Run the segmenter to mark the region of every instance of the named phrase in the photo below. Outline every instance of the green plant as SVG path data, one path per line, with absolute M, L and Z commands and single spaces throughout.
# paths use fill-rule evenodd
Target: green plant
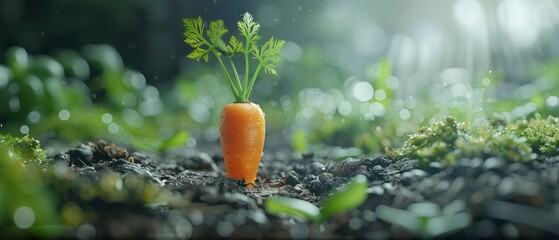
M 14 137 L 8 134 L 0 134 L 0 144 L 3 144 L 7 152 L 10 157 L 7 159 L 12 159 L 12 161 L 19 161 L 23 163 L 39 163 L 46 159 L 46 151 L 42 149 L 39 142 L 28 135 L 21 137 Z
M 52 192 L 47 188 L 38 165 L 45 159 L 45 151 L 41 149 L 39 142 L 28 136 L 16 137 L 9 135 L 0 134 L 0 198 L 2 202 L 0 205 L 0 228 L 5 236 L 18 237 L 22 237 L 32 235 L 39 237 L 54 237 L 60 229 L 55 227 L 58 221 L 56 211 L 56 206 Z
M 244 44 L 232 35 L 227 46 L 222 39 L 224 34 L 228 32 L 222 20 L 211 21 L 206 34 L 209 40 L 204 37 L 204 24 L 201 18 L 183 20 L 185 41 L 189 45 L 194 49 L 187 57 L 198 60 L 204 59 L 207 63 L 210 53 L 214 55 L 224 72 L 231 91 L 236 99 L 234 103 L 225 105 L 221 113 L 219 130 L 220 134 L 220 141 L 226 168 L 227 176 L 248 183 L 247 187 L 253 187 L 256 178 L 256 174 L 264 146 L 265 132 L 265 121 L 264 114 L 259 105 L 254 104 L 248 100 L 258 75 L 262 68 L 268 73 L 277 75 L 276 66 L 282 59 L 280 53 L 285 41 L 272 38 L 260 46 L 258 46 L 260 25 L 253 21 L 252 14 L 244 13 L 243 20 L 236 23 L 241 35 L 245 40 Z M 243 53 L 245 62 L 244 80 L 242 84 L 232 57 L 237 53 Z M 250 67 L 250 54 L 258 63 L 253 73 Z M 223 55 L 228 56 L 230 68 L 226 67 L 222 59 Z M 228 71 L 232 71 L 235 82 Z
M 218 61 L 226 77 L 231 90 L 235 98 L 236 102 L 247 102 L 258 75 L 263 67 L 266 73 L 277 75 L 276 66 L 281 60 L 280 52 L 286 41 L 271 38 L 261 46 L 257 44 L 261 37 L 259 36 L 260 24 L 253 21 L 253 16 L 249 13 L 245 13 L 242 20 L 237 23 L 238 29 L 241 35 L 245 39 L 244 43 L 232 35 L 227 46 L 222 39 L 224 34 L 228 32 L 222 20 L 211 21 L 206 34 L 209 40 L 204 37 L 204 25 L 201 17 L 194 19 L 184 19 L 183 23 L 186 30 L 184 31 L 185 42 L 194 49 L 187 57 L 198 60 L 204 59 L 207 63 L 210 53 L 213 54 Z M 233 56 L 240 52 L 244 57 L 245 64 L 244 79 L 241 84 L 240 76 L 233 60 Z M 250 56 L 259 62 L 251 75 Z M 226 66 L 222 60 L 222 56 L 227 56 L 230 66 L 230 70 Z M 231 70 L 233 74 L 229 74 Z
M 537 154 L 547 153 L 549 157 L 552 153 L 553 146 L 557 146 L 557 129 L 555 125 L 556 119 L 550 116 L 547 121 L 535 119 L 529 120 L 522 120 L 518 123 L 505 127 L 494 126 L 488 124 L 471 127 L 465 122 L 458 122 L 454 117 L 447 117 L 442 121 L 438 121 L 428 126 L 420 128 L 416 133 L 411 134 L 400 149 L 386 150 L 388 156 L 393 159 L 409 158 L 418 160 L 421 165 L 426 165 L 434 161 L 440 162 L 447 166 L 455 163 L 457 159 L 479 157 L 485 158 L 492 157 L 501 157 L 512 162 L 523 162 L 533 160 Z M 533 148 L 539 148 L 545 150 L 534 153 Z
M 320 208 L 309 202 L 303 200 L 285 197 L 276 197 L 267 199 L 264 203 L 264 206 L 268 212 L 275 215 L 292 217 L 304 221 L 308 221 L 322 223 L 328 220 L 332 217 L 338 214 L 349 211 L 358 207 L 367 199 L 367 195 L 366 191 L 368 184 L 367 178 L 362 175 L 358 175 L 347 185 L 332 193 L 329 197 L 325 199 L 322 207 Z
M 81 141 L 96 138 L 106 138 L 110 140 L 118 140 L 132 143 L 134 147 L 160 152 L 184 145 L 188 139 L 188 132 L 184 131 L 185 116 L 171 113 L 161 99 L 158 89 L 147 84 L 145 78 L 141 73 L 125 68 L 119 53 L 113 48 L 107 45 L 86 45 L 81 53 L 72 50 L 62 49 L 54 51 L 52 56 L 42 55 L 36 56 L 29 54 L 22 47 L 10 47 L 5 55 L 7 65 L 0 65 L 0 101 L 5 104 L 0 105 L 0 125 L 10 133 L 28 133 L 42 139 L 48 137 L 63 141 Z M 164 136 L 160 135 L 161 125 L 170 128 Z M 174 128 L 179 134 L 171 134 Z

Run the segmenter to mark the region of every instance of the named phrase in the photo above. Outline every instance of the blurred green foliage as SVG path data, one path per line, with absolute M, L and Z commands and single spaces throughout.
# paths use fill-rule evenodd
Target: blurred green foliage
M 110 140 L 131 143 L 140 148 L 156 151 L 165 151 L 170 148 L 183 146 L 189 138 L 184 125 L 177 124 L 176 118 L 167 109 L 157 88 L 146 83 L 146 79 L 141 73 L 124 67 L 121 57 L 115 49 L 106 45 L 86 45 L 81 54 L 72 50 L 56 50 L 52 57 L 44 55 L 36 56 L 29 55 L 22 47 L 11 47 L 6 53 L 6 65 L 0 65 L 0 94 L 2 101 L 0 108 L 0 123 L 11 133 L 27 133 L 47 139 L 51 138 L 70 142 L 106 138 Z M 165 132 L 161 133 L 161 126 L 169 127 Z M 182 118 L 186 124 L 190 120 Z
M 0 228 L 5 236 L 19 237 L 23 237 L 31 235 L 44 236 L 54 236 L 60 229 L 53 228 L 58 222 L 58 218 L 54 196 L 46 187 L 48 183 L 45 181 L 45 177 L 40 170 L 40 164 L 45 158 L 45 151 L 40 148 L 40 144 L 30 136 L 14 137 L 10 135 L 0 134 L 0 197 L 1 201 L 0 208 Z

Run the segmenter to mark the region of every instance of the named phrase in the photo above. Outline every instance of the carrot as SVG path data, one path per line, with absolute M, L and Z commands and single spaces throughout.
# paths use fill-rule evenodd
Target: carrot
M 208 61 L 210 54 L 215 57 L 224 73 L 229 87 L 235 99 L 234 103 L 226 105 L 221 112 L 220 129 L 220 141 L 225 162 L 227 177 L 244 181 L 250 189 L 254 185 L 263 150 L 265 137 L 265 121 L 264 114 L 259 105 L 250 102 L 249 98 L 255 82 L 261 70 L 272 75 L 277 75 L 276 66 L 281 60 L 280 52 L 286 41 L 271 38 L 262 45 L 258 45 L 260 25 L 254 21 L 251 14 L 245 13 L 242 20 L 236 23 L 241 36 L 244 37 L 244 43 L 232 35 L 227 44 L 222 39 L 223 35 L 228 32 L 222 20 L 211 21 L 205 35 L 204 32 L 205 26 L 200 16 L 196 19 L 184 19 L 183 23 L 185 27 L 185 42 L 194 49 L 187 57 L 198 61 L 203 60 Z M 244 75 L 239 75 L 233 57 L 238 53 L 244 57 Z M 256 66 L 250 67 L 251 60 L 256 60 Z M 229 67 L 224 63 L 223 58 L 228 59 Z
M 265 135 L 265 119 L 264 114 L 259 105 L 250 102 L 246 103 L 232 103 L 225 106 L 221 112 L 220 131 L 220 138 L 226 169 L 227 177 L 242 180 L 252 188 L 251 184 L 255 184 L 256 175 L 263 151 Z

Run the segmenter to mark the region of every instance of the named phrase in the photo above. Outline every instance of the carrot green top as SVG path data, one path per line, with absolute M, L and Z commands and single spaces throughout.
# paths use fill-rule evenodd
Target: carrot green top
M 257 42 L 262 38 L 258 35 L 260 28 L 260 24 L 254 21 L 252 15 L 248 12 L 243 15 L 242 21 L 237 21 L 237 26 L 241 36 L 244 37 L 244 43 L 235 36 L 231 36 L 227 45 L 222 39 L 223 35 L 228 32 L 222 20 L 211 21 L 204 37 L 204 24 L 201 17 L 194 19 L 183 19 L 185 42 L 194 49 L 187 57 L 198 60 L 203 59 L 207 62 L 210 54 L 213 54 L 217 59 L 227 79 L 236 102 L 247 102 L 256 79 L 262 67 L 266 73 L 277 75 L 276 66 L 281 60 L 280 52 L 286 41 L 277 39 L 271 38 L 260 47 Z M 245 62 L 244 77 L 242 82 L 232 58 L 237 53 L 243 54 Z M 257 64 L 252 73 L 250 66 L 251 60 L 256 60 Z M 230 67 L 227 67 L 221 58 L 225 55 L 229 61 Z

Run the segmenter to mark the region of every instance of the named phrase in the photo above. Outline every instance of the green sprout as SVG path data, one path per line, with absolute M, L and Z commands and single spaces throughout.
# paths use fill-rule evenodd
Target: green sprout
M 309 202 L 303 200 L 285 197 L 281 197 L 269 198 L 264 202 L 264 206 L 269 213 L 280 216 L 289 216 L 304 221 L 316 222 L 321 223 L 325 222 L 335 215 L 352 210 L 360 206 L 367 199 L 367 195 L 366 191 L 368 184 L 367 178 L 362 175 L 358 175 L 347 185 L 335 192 L 325 200 L 323 206 L 320 208 Z

